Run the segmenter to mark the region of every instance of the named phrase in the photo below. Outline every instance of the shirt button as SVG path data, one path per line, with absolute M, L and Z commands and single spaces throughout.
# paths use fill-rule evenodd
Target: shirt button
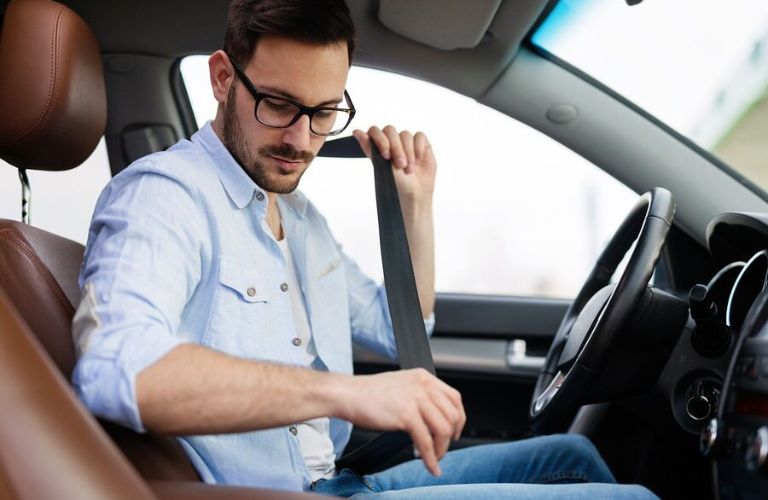
M 296 436 L 298 431 L 297 432 L 297 427 L 293 425 L 292 424 L 289 428 L 289 431 L 295 436 Z
M 256 289 L 253 287 L 249 287 L 246 292 L 249 297 L 254 297 L 256 294 Z
M 296 337 L 292 339 L 292 342 L 294 346 L 298 347 L 302 345 L 302 340 L 298 337 Z
M 262 192 L 258 192 L 256 195 L 256 199 L 259 201 L 263 201 L 264 197 L 264 194 Z
M 280 285 L 280 289 L 284 292 L 287 292 L 289 287 L 287 283 L 283 283 Z

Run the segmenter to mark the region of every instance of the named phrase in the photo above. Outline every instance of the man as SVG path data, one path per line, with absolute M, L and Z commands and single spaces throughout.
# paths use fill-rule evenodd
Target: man
M 72 378 L 80 396 L 93 412 L 140 431 L 147 428 L 177 435 L 204 481 L 347 495 L 389 491 L 401 498 L 476 498 L 484 495 L 643 496 L 645 489 L 607 484 L 561 485 L 484 483 L 615 482 L 592 446 L 584 438 L 560 436 L 446 453 L 450 441 L 459 437 L 466 419 L 459 393 L 421 369 L 367 376 L 352 376 L 351 340 L 395 358 L 396 354 L 383 289 L 364 276 L 334 242 L 322 216 L 295 188 L 327 136 L 345 129 L 354 113 L 345 85 L 354 45 L 354 28 L 343 0 L 235 0 L 231 7 L 224 48 L 209 59 L 212 90 L 219 104 L 215 121 L 168 151 L 142 158 L 112 180 L 100 197 L 92 222 L 81 278 L 83 298 L 73 324 L 79 360 Z M 375 128 L 354 135 L 368 153 L 371 140 L 393 164 L 413 259 L 422 312 L 431 330 L 434 299 L 432 212 L 435 160 L 426 135 Z M 334 462 L 348 441 L 351 423 L 372 429 L 408 431 L 420 459 L 362 479 L 349 471 L 335 471 Z

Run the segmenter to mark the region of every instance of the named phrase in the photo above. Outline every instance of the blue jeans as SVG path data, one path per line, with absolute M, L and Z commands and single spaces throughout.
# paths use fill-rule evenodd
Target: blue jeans
M 539 437 L 513 442 L 478 446 L 448 452 L 440 462 L 442 477 L 432 477 L 420 460 L 412 460 L 381 472 L 362 476 L 345 469 L 334 479 L 318 481 L 313 487 L 315 493 L 357 498 L 372 496 L 377 499 L 491 499 L 498 500 L 507 498 L 524 499 L 560 498 L 565 499 L 646 499 L 657 498 L 650 491 L 638 485 L 618 485 L 608 468 L 591 442 L 583 436 L 570 434 Z

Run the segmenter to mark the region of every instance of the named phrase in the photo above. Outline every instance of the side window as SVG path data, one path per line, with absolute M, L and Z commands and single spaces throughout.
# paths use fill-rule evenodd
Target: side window
M 436 262 L 436 284 L 438 292 L 573 298 L 598 255 L 636 199 L 636 194 L 577 154 L 535 130 L 503 114 L 449 90 L 411 78 L 375 70 L 353 67 L 346 85 L 358 112 L 349 130 L 391 124 L 399 128 L 427 133 L 439 164 L 434 199 Z M 375 279 L 382 278 L 372 173 L 368 160 L 330 159 L 317 158 L 301 180 L 300 188 L 327 218 L 337 240 L 362 269 Z M 215 111 L 208 81 L 206 57 L 192 56 L 182 62 L 182 71 L 199 125 L 212 118 Z
M 102 139 L 90 157 L 78 167 L 64 172 L 28 171 L 31 188 L 30 222 L 34 226 L 79 242 L 84 244 L 87 239 L 88 229 L 95 204 L 101 191 L 110 179 L 110 170 L 105 141 Z M 0 198 L 0 218 L 20 220 L 21 214 L 21 186 L 18 176 L 18 170 L 0 160 L 0 184 L 3 188 Z

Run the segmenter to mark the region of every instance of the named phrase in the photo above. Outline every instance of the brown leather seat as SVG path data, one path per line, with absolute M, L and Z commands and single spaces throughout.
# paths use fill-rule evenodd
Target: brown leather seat
M 214 486 L 188 481 L 144 481 L 124 458 L 105 433 L 78 401 L 67 382 L 31 332 L 4 292 L 0 289 L 0 378 L 3 382 L 0 386 L 0 498 L 12 500 L 39 500 L 69 498 L 109 500 L 181 499 L 192 500 L 222 499 L 303 500 L 318 497 L 313 495 L 247 488 Z
M 307 495 L 242 488 L 204 486 L 177 441 L 169 436 L 137 433 L 110 423 L 101 423 L 136 469 L 132 468 L 76 398 L 67 382 L 76 362 L 70 324 L 80 296 L 77 280 L 84 249 L 80 244 L 22 223 L 0 219 L 0 377 L 0 498 L 154 498 L 156 494 L 163 498 L 307 498 Z M 19 169 L 66 170 L 78 166 L 89 156 L 103 134 L 106 121 L 106 97 L 99 49 L 94 35 L 78 15 L 65 6 L 49 0 L 12 0 L 7 6 L 0 35 L 0 157 Z M 148 481 L 151 489 L 140 478 L 136 470 Z
M 4 294 L 0 290 L 0 377 L 3 381 L 0 387 L 0 497 L 12 499 L 38 499 L 68 496 L 81 498 L 132 499 L 154 498 L 152 492 L 125 460 L 99 427 L 73 395 L 66 382 L 30 334 Z
M 0 124 L 0 156 L 14 166 L 25 169 L 66 170 L 81 164 L 92 152 L 103 134 L 106 121 L 106 98 L 100 53 L 93 33 L 77 15 L 65 6 L 48 0 L 14 0 L 7 6 L 0 38 L 0 109 L 6 110 Z M 71 334 L 71 322 L 80 295 L 77 280 L 84 249 L 80 244 L 16 221 L 0 220 L 0 284 L 64 376 L 69 378 L 75 362 L 74 347 Z M 106 427 L 146 479 L 200 480 L 179 444 L 168 436 L 144 435 L 107 423 Z
M 77 284 L 77 278 L 84 250 L 82 245 L 23 223 L 0 219 L 0 289 L 5 291 L 22 317 L 30 328 L 62 374 L 68 379 L 75 363 L 74 347 L 71 332 L 71 322 L 80 294 Z M 176 480 L 199 481 L 199 477 L 183 450 L 175 439 L 154 433 L 138 434 L 131 430 L 103 420 L 102 425 L 144 478 L 150 480 Z
M 7 7 L 0 39 L 0 108 L 5 111 L 0 124 L 0 156 L 19 169 L 66 170 L 81 164 L 92 152 L 103 133 L 106 121 L 106 97 L 99 50 L 94 35 L 81 19 L 67 7 L 48 0 L 13 0 Z M 16 221 L 0 220 L 0 285 L 64 376 L 69 378 L 75 362 L 74 347 L 71 334 L 71 322 L 80 295 L 77 280 L 84 249 L 80 244 Z M 165 436 L 141 435 L 111 424 L 104 424 L 137 468 L 148 479 L 200 480 L 198 475 L 175 440 Z

